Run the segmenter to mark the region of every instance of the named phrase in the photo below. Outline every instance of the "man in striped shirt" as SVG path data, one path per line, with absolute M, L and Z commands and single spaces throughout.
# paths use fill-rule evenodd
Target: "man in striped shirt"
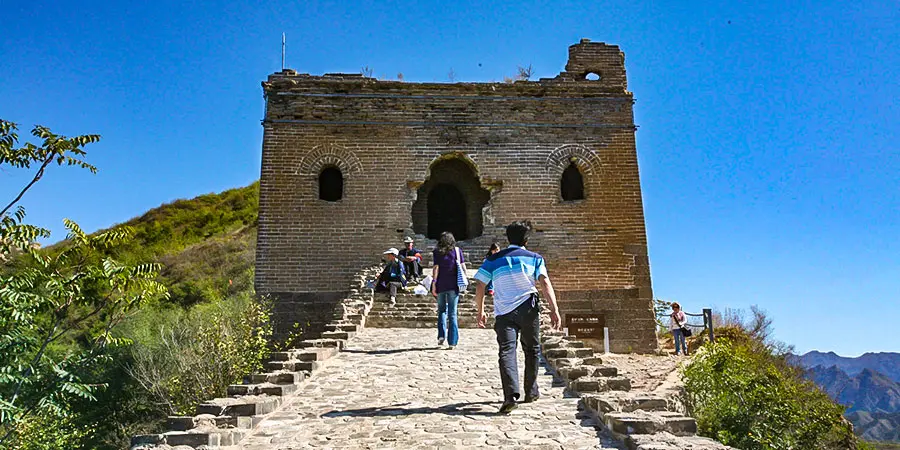
M 540 354 L 540 300 L 537 294 L 539 287 L 548 302 L 550 309 L 551 323 L 554 329 L 560 329 L 560 321 L 555 294 L 543 258 L 538 254 L 525 249 L 531 230 L 530 221 L 518 221 L 507 226 L 506 232 L 510 247 L 488 257 L 475 276 L 477 282 L 476 297 L 479 327 L 485 327 L 484 299 L 485 287 L 489 282 L 493 282 L 494 298 L 495 330 L 499 347 L 499 363 L 504 399 L 499 413 L 507 414 L 517 407 L 517 401 L 520 396 L 516 355 L 517 339 L 521 340 L 525 357 L 525 403 L 536 401 L 540 395 L 537 382 L 537 373 Z

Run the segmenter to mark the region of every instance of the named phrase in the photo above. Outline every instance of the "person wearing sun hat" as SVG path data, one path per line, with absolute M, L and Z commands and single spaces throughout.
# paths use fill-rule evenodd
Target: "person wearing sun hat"
M 395 248 L 390 248 L 383 253 L 385 260 L 385 265 L 376 283 L 375 292 L 389 292 L 390 304 L 393 306 L 396 302 L 397 291 L 406 285 L 407 281 L 404 267 L 399 260 L 399 251 Z
M 407 236 L 403 241 L 404 247 L 399 250 L 399 258 L 404 267 L 410 281 L 414 283 L 420 278 L 422 277 L 422 268 L 421 263 L 422 261 L 421 250 L 414 248 L 414 238 Z

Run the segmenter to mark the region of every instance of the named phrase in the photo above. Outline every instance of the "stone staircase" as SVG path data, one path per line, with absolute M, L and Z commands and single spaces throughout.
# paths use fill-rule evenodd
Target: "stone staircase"
M 395 306 L 390 305 L 388 297 L 376 294 L 375 302 L 366 320 L 366 327 L 387 328 L 435 328 L 437 321 L 437 300 L 432 295 L 418 296 L 405 292 L 397 294 Z M 460 296 L 458 307 L 458 323 L 460 328 L 477 328 L 477 312 L 473 293 L 465 293 Z M 488 326 L 493 326 L 493 304 L 491 296 L 485 296 L 485 312 L 488 318 Z
M 229 386 L 225 397 L 208 400 L 198 405 L 193 416 L 170 416 L 167 421 L 167 431 L 162 433 L 132 436 L 131 449 L 162 449 L 180 446 L 199 448 L 236 445 L 251 432 L 255 426 L 279 408 L 287 397 L 295 393 L 303 382 L 312 376 L 343 348 L 345 342 L 364 326 L 366 315 L 372 306 L 372 291 L 364 288 L 365 281 L 377 269 L 371 268 L 360 274 L 351 287 L 350 294 L 335 313 L 334 321 L 326 325 L 326 331 L 319 338 L 304 340 L 298 343 L 296 348 L 283 351 L 272 352 L 264 365 L 265 371 L 245 376 L 242 383 Z
M 325 364 L 327 360 L 336 355 L 343 346 L 344 340 L 324 338 L 300 342 L 300 348 L 272 353 L 270 361 L 265 365 L 268 372 L 256 373 L 246 376 L 243 383 L 229 386 L 226 397 L 212 399 L 198 405 L 194 416 L 169 416 L 167 423 L 169 431 L 159 434 L 133 436 L 131 443 L 133 449 L 163 446 L 225 446 L 237 444 L 261 421 L 281 406 L 285 397 L 296 392 L 300 384 Z M 350 322 L 341 322 L 331 325 L 348 330 L 357 325 Z M 353 334 L 356 328 L 343 333 Z
M 437 299 L 430 294 L 419 296 L 412 293 L 412 285 L 404 291 L 398 292 L 395 305 L 390 305 L 388 294 L 375 294 L 375 300 L 366 320 L 366 327 L 385 328 L 435 328 L 437 323 Z M 473 278 L 477 269 L 469 268 L 467 273 L 470 279 L 469 290 L 461 293 L 458 305 L 458 323 L 460 328 L 477 328 L 477 311 L 475 301 L 475 282 Z M 493 327 L 493 298 L 489 295 L 485 295 L 485 312 L 488 320 L 487 327 Z M 425 269 L 425 274 L 430 275 L 430 269 Z
M 390 306 L 386 297 L 376 300 L 370 289 L 365 288 L 365 281 L 377 273 L 374 267 L 363 272 L 355 279 L 349 294 L 320 338 L 301 341 L 295 348 L 271 353 L 264 371 L 247 375 L 242 383 L 228 386 L 226 396 L 199 403 L 193 416 L 172 416 L 168 418 L 167 431 L 163 433 L 133 436 L 131 449 L 163 449 L 181 446 L 200 448 L 235 445 L 285 402 L 285 398 L 295 394 L 303 382 L 313 376 L 343 349 L 345 343 L 364 327 L 434 327 L 437 319 L 435 300 L 430 296 L 417 296 L 405 292 L 397 296 L 396 306 Z M 713 440 L 696 436 L 697 426 L 694 419 L 683 414 L 679 399 L 672 393 L 632 392 L 632 380 L 619 374 L 619 368 L 603 362 L 603 357 L 574 337 L 549 329 L 550 320 L 544 307 L 542 342 L 544 359 L 571 392 L 581 397 L 581 405 L 598 416 L 616 438 L 621 439 L 630 450 L 734 450 Z M 470 292 L 462 294 L 459 306 L 460 327 L 476 327 L 474 295 Z M 491 318 L 492 305 L 488 296 L 485 310 Z
M 630 450 L 734 450 L 712 439 L 696 436 L 697 426 L 695 419 L 684 415 L 679 401 L 674 393 L 631 392 L 631 379 L 619 375 L 617 368 L 603 363 L 603 358 L 576 338 L 551 329 L 549 317 L 545 316 L 542 320 L 543 329 L 541 338 L 544 358 L 571 392 L 581 397 L 581 404 L 597 416 L 608 428 L 614 437 L 622 440 Z

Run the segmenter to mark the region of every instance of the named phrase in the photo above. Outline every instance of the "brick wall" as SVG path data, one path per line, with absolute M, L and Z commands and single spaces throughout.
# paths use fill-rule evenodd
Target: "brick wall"
M 632 94 L 626 90 L 624 56 L 616 46 L 584 41 L 570 47 L 567 69 L 556 78 L 510 83 L 408 83 L 378 80 L 350 74 L 305 75 L 290 71 L 275 73 L 263 85 L 266 97 L 256 278 L 257 290 L 281 298 L 277 313 L 278 327 L 288 327 L 320 297 L 323 303 L 337 297 L 354 273 L 378 260 L 385 247 L 400 247 L 402 237 L 416 232 L 420 243 L 427 228 L 427 193 L 438 183 L 452 183 L 464 194 L 470 214 L 464 219 L 475 235 L 479 226 L 483 235 L 461 242 L 470 260 L 480 258 L 492 240 L 505 243 L 503 226 L 517 219 L 531 218 L 538 230 L 528 247 L 544 254 L 564 312 L 606 312 L 614 350 L 653 351 L 656 347 L 649 265 L 635 143 Z M 343 199 L 332 203 L 318 198 L 318 175 L 325 167 L 338 167 L 344 175 Z M 571 162 L 577 165 L 585 180 L 585 200 L 562 202 L 559 183 L 563 171 Z M 599 74 L 600 80 L 586 80 L 587 73 Z

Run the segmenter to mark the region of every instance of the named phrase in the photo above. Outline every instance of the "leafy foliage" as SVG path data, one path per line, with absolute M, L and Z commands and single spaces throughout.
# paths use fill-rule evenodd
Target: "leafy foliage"
M 843 407 L 836 404 L 810 382 L 803 379 L 800 371 L 787 364 L 784 354 L 776 353 L 772 347 L 761 342 L 740 328 L 732 326 L 719 333 L 716 343 L 706 343 L 683 369 L 687 405 L 697 420 L 700 433 L 714 438 L 726 444 L 747 450 L 762 449 L 790 449 L 857 448 L 858 442 L 852 431 L 852 426 L 842 417 Z
M 268 343 L 272 330 L 270 322 L 271 303 L 257 300 L 251 292 L 232 296 L 223 300 L 197 306 L 187 311 L 179 309 L 146 309 L 132 319 L 123 331 L 135 338 L 136 344 L 131 347 L 133 362 L 128 369 L 129 374 L 151 395 L 156 404 L 161 406 L 167 414 L 191 414 L 198 403 L 224 394 L 228 385 L 240 382 L 243 376 L 260 369 L 269 352 Z
M 65 430 L 72 426 L 70 406 L 74 403 L 94 400 L 104 384 L 88 382 L 87 375 L 109 361 L 109 349 L 128 343 L 112 336 L 111 330 L 129 312 L 147 300 L 165 296 L 166 290 L 156 279 L 159 268 L 157 264 L 124 264 L 108 256 L 114 249 L 131 239 L 132 230 L 126 226 L 88 236 L 75 222 L 64 220 L 68 235 L 62 250 L 49 254 L 38 251 L 34 240 L 50 236 L 47 230 L 24 223 L 25 211 L 20 205 L 12 215 L 8 214 L 52 164 L 74 166 L 96 172 L 96 168 L 82 159 L 86 154 L 84 147 L 99 140 L 98 135 L 87 135 L 70 138 L 54 134 L 47 127 L 35 126 L 31 134 L 42 141 L 40 145 L 28 142 L 18 148 L 17 125 L 0 119 L 0 164 L 19 169 L 38 167 L 32 178 L 0 212 L 0 255 L 5 262 L 16 256 L 29 264 L 0 274 L 0 444 L 8 444 L 19 433 L 25 433 L 43 423 L 54 423 L 55 430 Z M 72 429 L 63 434 L 41 432 L 49 441 L 79 436 L 83 430 Z
M 52 165 L 69 165 L 95 172 L 96 168 L 84 161 L 86 145 L 100 140 L 95 134 L 70 138 L 53 134 L 46 127 L 36 126 L 31 134 L 42 143 L 18 145 L 17 125 L 0 120 L 0 164 L 36 172 L 0 214 L 0 446 L 19 449 L 122 448 L 130 435 L 156 431 L 167 414 L 187 412 L 199 401 L 224 394 L 226 385 L 239 381 L 241 376 L 258 368 L 268 351 L 270 305 L 256 301 L 252 289 L 259 184 L 166 204 L 126 223 L 88 235 L 75 222 L 65 221 L 68 238 L 42 251 L 34 241 L 49 237 L 49 231 L 25 223 L 25 210 L 16 204 Z M 165 286 L 172 287 L 169 298 Z

